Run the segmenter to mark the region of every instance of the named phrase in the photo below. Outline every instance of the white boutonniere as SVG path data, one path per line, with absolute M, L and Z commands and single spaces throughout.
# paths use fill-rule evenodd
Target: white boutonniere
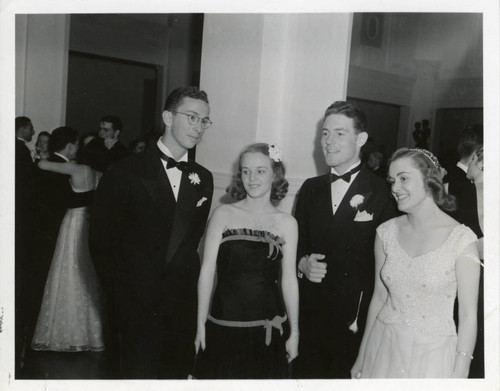
M 359 194 L 356 194 L 351 198 L 350 203 L 351 207 L 356 208 L 364 202 L 365 197 Z
M 356 208 L 357 212 L 354 218 L 354 221 L 359 222 L 363 222 L 372 221 L 373 219 L 373 214 L 368 213 L 366 210 L 362 211 L 359 208 L 360 204 L 361 206 L 365 200 L 365 199 L 364 195 L 356 194 L 351 198 L 350 203 L 351 207 Z
M 202 197 L 197 203 L 196 207 L 200 207 L 207 199 L 207 197 Z
M 197 185 L 201 183 L 201 181 L 198 175 L 198 174 L 193 172 L 189 174 L 188 179 L 190 180 L 191 184 Z

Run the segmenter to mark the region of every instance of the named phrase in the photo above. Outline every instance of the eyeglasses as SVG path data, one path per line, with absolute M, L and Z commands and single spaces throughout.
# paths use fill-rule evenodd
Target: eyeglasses
M 204 130 L 205 129 L 209 128 L 212 124 L 212 122 L 207 118 L 201 118 L 194 114 L 189 114 L 176 111 L 173 111 L 173 113 L 185 115 L 187 118 L 187 120 L 190 125 L 194 125 L 198 124 L 201 119 L 201 123 Z

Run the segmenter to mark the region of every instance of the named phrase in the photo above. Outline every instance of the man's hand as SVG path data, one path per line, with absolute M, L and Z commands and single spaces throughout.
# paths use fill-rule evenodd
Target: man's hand
M 298 267 L 299 271 L 304 274 L 309 281 L 317 283 L 321 283 L 326 274 L 327 270 L 326 271 L 327 265 L 323 262 L 318 262 L 326 257 L 322 254 L 313 254 L 315 253 L 305 256 L 300 259 Z

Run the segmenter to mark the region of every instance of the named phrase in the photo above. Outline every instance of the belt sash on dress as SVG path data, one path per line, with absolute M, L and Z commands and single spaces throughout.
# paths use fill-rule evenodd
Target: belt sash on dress
M 244 321 L 232 321 L 216 319 L 209 314 L 208 319 L 214 323 L 222 326 L 231 327 L 256 327 L 263 326 L 266 330 L 265 338 L 265 342 L 266 346 L 270 345 L 272 333 L 272 326 L 280 331 L 280 335 L 283 335 L 283 331 L 282 324 L 287 320 L 287 315 L 281 316 L 275 316 L 272 320 L 264 319 L 266 320 Z

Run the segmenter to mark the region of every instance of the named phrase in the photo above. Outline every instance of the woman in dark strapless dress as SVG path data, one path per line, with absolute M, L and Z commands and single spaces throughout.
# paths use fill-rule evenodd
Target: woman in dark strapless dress
M 208 379 L 272 379 L 289 377 L 289 363 L 297 356 L 298 338 L 298 290 L 295 272 L 295 260 L 297 236 L 297 224 L 293 217 L 278 210 L 271 202 L 285 197 L 288 185 L 284 177 L 284 168 L 278 148 L 265 144 L 253 144 L 245 149 L 240 156 L 238 173 L 229 192 L 240 201 L 233 204 L 220 206 L 214 213 L 208 225 L 204 256 L 198 288 L 198 329 L 195 344 L 198 353 L 192 377 Z M 210 299 L 216 273 L 217 283 L 210 306 Z

